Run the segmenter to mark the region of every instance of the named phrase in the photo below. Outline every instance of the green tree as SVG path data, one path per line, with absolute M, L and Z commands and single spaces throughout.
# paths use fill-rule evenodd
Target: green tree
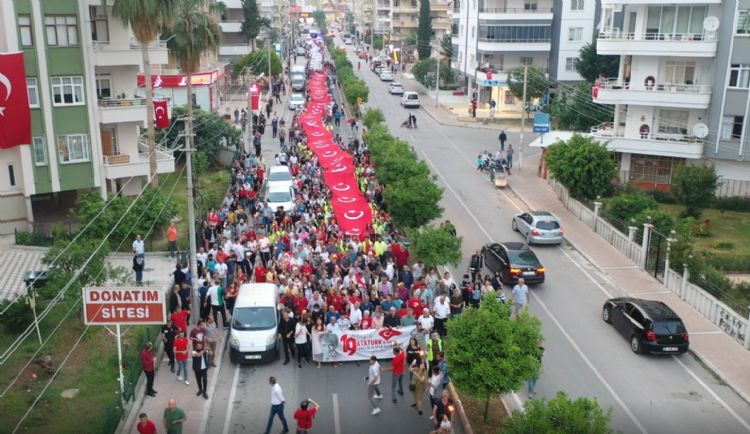
M 618 76 L 620 56 L 604 55 L 597 54 L 597 38 L 594 36 L 593 42 L 584 45 L 579 52 L 579 59 L 576 65 L 576 69 L 581 76 L 589 83 L 593 83 L 600 75 L 606 78 L 614 77 Z
M 419 60 L 412 69 L 415 79 L 425 86 L 431 88 L 435 86 L 437 62 L 437 59 L 433 58 Z M 455 73 L 446 62 L 441 62 L 440 67 L 440 85 L 442 86 L 446 83 L 451 83 L 455 81 Z
M 606 205 L 606 210 L 610 216 L 623 223 L 623 226 L 631 225 L 631 219 L 635 219 L 638 214 L 647 209 L 657 209 L 659 205 L 655 199 L 645 193 L 639 192 L 633 193 L 624 193 L 616 196 Z
M 445 229 L 440 227 L 435 227 L 427 225 L 420 228 L 409 231 L 408 234 L 411 241 L 411 251 L 417 258 L 421 259 L 428 268 L 433 268 L 449 264 L 457 267 L 462 257 L 461 249 L 462 237 L 455 237 Z
M 484 422 L 487 423 L 490 399 L 509 393 L 520 388 L 525 380 L 538 376 L 541 370 L 539 359 L 539 345 L 542 340 L 540 320 L 524 312 L 515 320 L 511 319 L 511 305 L 498 302 L 493 294 L 484 298 L 478 309 L 468 308 L 462 314 L 452 318 L 447 323 L 448 333 L 445 344 L 446 352 L 450 355 L 446 358 L 451 378 L 458 391 L 485 403 Z
M 560 89 L 559 93 L 553 100 L 551 107 L 552 119 L 556 122 L 556 127 L 562 130 L 585 132 L 589 132 L 591 128 L 604 122 L 609 122 L 613 121 L 614 113 L 610 107 L 594 104 L 592 100 L 590 84 L 583 82 L 576 85 L 574 89 L 570 90 Z
M 363 118 L 363 123 L 368 129 L 371 128 L 377 124 L 386 122 L 382 111 L 379 109 L 368 108 L 365 111 Z
M 526 94 L 527 100 L 539 98 L 548 94 L 549 90 L 549 80 L 545 72 L 537 66 L 530 64 L 527 68 L 527 85 Z M 512 94 L 519 99 L 523 99 L 524 75 L 524 66 L 515 68 L 511 71 L 508 77 L 508 86 Z
M 112 14 L 124 24 L 130 27 L 141 48 L 144 75 L 147 115 L 147 140 L 149 152 L 149 159 L 150 173 L 157 174 L 157 157 L 155 139 L 153 96 L 149 50 L 149 44 L 158 37 L 160 29 L 167 28 L 171 25 L 170 12 L 175 0 L 113 0 L 112 7 Z M 157 187 L 159 180 L 158 176 L 153 176 L 150 181 L 152 187 Z M 102 0 L 102 4 L 106 7 L 109 2 L 106 0 Z
M 446 33 L 443 37 L 440 42 L 441 53 L 445 59 L 452 59 L 454 55 L 453 51 L 452 38 L 450 33 Z
M 573 197 L 581 199 L 594 199 L 600 196 L 608 195 L 612 190 L 612 180 L 616 177 L 615 163 L 611 151 L 594 139 L 576 134 L 567 142 L 558 142 L 548 147 L 546 155 L 546 164 L 549 171 L 554 177 L 568 189 Z
M 715 199 L 715 192 L 719 182 L 719 178 L 714 167 L 710 165 L 681 165 L 673 170 L 671 188 L 674 196 L 679 204 L 686 206 L 682 216 L 699 218 L 703 207 L 709 206 Z
M 316 10 L 311 14 L 318 28 L 323 35 L 327 34 L 327 22 L 325 14 L 322 10 Z
M 106 257 L 109 252 L 109 243 L 104 241 L 102 245 L 102 238 L 91 237 L 87 234 L 68 246 L 70 240 L 57 239 L 41 260 L 44 265 L 51 265 L 54 258 L 59 257 L 52 268 L 63 274 L 66 282 L 72 278 L 79 269 L 82 270 L 76 281 L 82 286 L 103 284 L 108 278 L 106 263 Z M 113 237 L 110 239 L 121 240 L 124 236 L 117 238 Z M 66 251 L 61 255 L 60 253 L 67 247 Z M 56 287 L 58 291 L 63 287 Z
M 251 42 L 252 51 L 254 52 L 256 48 L 256 40 L 260 32 L 264 28 L 271 28 L 271 20 L 266 17 L 261 17 L 256 0 L 241 0 L 244 20 L 241 25 L 241 32 L 246 42 Z
M 404 42 L 408 45 L 414 45 L 416 44 L 418 39 L 417 34 L 416 32 L 411 32 L 404 37 Z
M 430 43 L 432 36 L 432 18 L 430 15 L 430 0 L 420 0 L 419 18 L 417 32 L 417 50 L 419 59 L 421 60 L 430 58 L 432 48 Z
M 439 205 L 442 194 L 442 190 L 428 176 L 417 176 L 410 178 L 400 179 L 387 186 L 384 192 L 384 198 L 393 221 L 396 225 L 405 228 L 413 228 L 421 226 L 440 216 L 443 210 Z
M 213 111 L 193 110 L 193 133 L 194 135 L 193 146 L 200 153 L 205 153 L 208 158 L 212 163 L 216 163 L 219 149 L 222 138 L 226 139 L 227 143 L 232 144 L 237 143 L 241 135 L 241 131 L 229 123 L 219 114 Z M 182 140 L 185 131 L 175 128 L 165 131 L 169 133 L 167 136 L 163 131 L 157 137 L 160 141 L 165 140 L 169 147 L 173 147 Z M 187 115 L 187 107 L 175 107 L 172 111 L 173 120 Z
M 611 417 L 612 409 L 603 411 L 596 399 L 580 398 L 572 400 L 563 392 L 559 391 L 554 399 L 548 401 L 544 399 L 534 399 L 526 401 L 524 411 L 515 410 L 505 422 L 503 433 L 516 434 L 536 433 L 555 434 L 584 433 L 589 434 L 609 434 L 614 432 L 608 426 Z
M 239 76 L 247 72 L 257 76 L 261 74 L 268 75 L 268 65 L 269 49 L 264 49 L 262 50 L 258 50 L 239 59 L 232 64 L 232 71 L 235 76 Z M 270 51 L 271 61 L 271 72 L 272 76 L 279 76 L 283 71 L 283 65 L 281 60 L 275 52 Z

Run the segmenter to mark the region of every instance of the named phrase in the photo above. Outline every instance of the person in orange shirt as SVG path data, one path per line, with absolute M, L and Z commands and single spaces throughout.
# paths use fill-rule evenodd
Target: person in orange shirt
M 177 239 L 177 233 L 174 222 L 171 222 L 167 232 L 168 244 L 169 249 L 171 258 L 175 256 Z

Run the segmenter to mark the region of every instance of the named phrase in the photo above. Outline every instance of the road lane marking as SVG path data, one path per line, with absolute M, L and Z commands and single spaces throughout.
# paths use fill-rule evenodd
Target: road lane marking
M 616 401 L 620 405 L 631 420 L 638 428 L 641 433 L 646 434 L 647 431 L 610 384 L 606 380 L 568 333 L 557 319 L 542 301 L 533 291 L 529 293 L 543 309 L 562 333 L 575 350 Z M 426 152 L 422 151 L 425 159 L 445 185 L 464 209 L 474 221 L 477 226 L 487 239 L 493 241 L 492 237 L 462 199 L 453 188 L 429 157 Z M 603 292 L 608 292 L 586 272 L 581 266 L 576 264 Z
M 337 392 L 332 394 L 333 406 L 334 428 L 335 434 L 341 434 L 340 418 L 338 398 Z
M 676 356 L 673 355 L 672 358 L 699 384 L 721 405 L 748 431 L 750 431 L 750 425 L 744 420 L 721 398 L 701 379 L 686 365 Z
M 562 252 L 577 268 L 597 286 L 608 298 L 613 298 L 613 296 L 606 288 L 593 278 L 593 276 L 586 270 L 565 251 L 562 247 L 558 246 L 558 250 Z
M 223 427 L 222 434 L 228 434 L 229 432 L 236 393 L 238 385 L 240 369 L 239 363 L 235 368 L 235 370 L 230 393 L 229 398 L 229 404 L 227 410 Z

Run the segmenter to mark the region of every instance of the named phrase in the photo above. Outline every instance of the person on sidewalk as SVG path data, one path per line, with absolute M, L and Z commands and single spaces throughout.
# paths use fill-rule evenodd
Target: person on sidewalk
M 491 99 L 489 103 L 490 113 L 490 119 L 493 120 L 494 120 L 496 109 L 497 102 L 493 99 Z
M 192 360 L 192 365 L 198 387 L 198 391 L 195 396 L 202 396 L 206 399 L 208 399 L 207 390 L 207 381 L 208 365 L 207 354 L 208 350 L 204 344 L 193 345 Z
M 277 382 L 275 377 L 271 376 L 269 379 L 269 383 L 271 386 L 271 407 L 268 422 L 266 427 L 265 434 L 269 434 L 274 420 L 274 416 L 278 415 L 283 427 L 282 433 L 288 433 L 289 431 L 287 422 L 284 415 L 284 408 L 285 400 L 281 386 Z
M 188 351 L 189 342 L 183 330 L 179 330 L 179 331 L 174 343 L 174 351 L 177 364 L 177 368 L 176 377 L 177 381 L 184 381 L 186 385 L 189 385 L 187 367 Z M 181 375 L 184 375 L 184 380 Z
M 501 147 L 501 151 L 504 151 L 505 149 L 505 144 L 507 140 L 507 136 L 504 130 L 501 130 L 501 132 L 498 137 Z
M 509 168 L 512 168 L 513 164 L 513 158 L 514 150 L 512 146 L 509 142 L 508 147 L 508 148 L 506 152 L 506 158 L 508 165 Z
M 381 371 L 379 362 L 377 361 L 377 357 L 373 355 L 370 357 L 369 364 L 368 375 L 365 379 L 368 385 L 368 398 L 373 408 L 371 415 L 377 415 L 382 411 L 375 400 L 379 400 L 382 399 L 382 395 L 379 389 L 380 379 L 380 371 Z
M 293 358 L 295 353 L 294 344 L 295 339 L 294 337 L 296 326 L 296 321 L 289 316 L 289 311 L 285 309 L 282 313 L 282 318 L 279 325 L 279 334 L 282 339 L 282 345 L 285 357 L 284 365 L 290 364 L 290 352 Z
M 471 110 L 472 118 L 476 118 L 477 104 L 476 98 L 471 101 Z
M 175 257 L 176 248 L 177 242 L 177 231 L 174 222 L 171 222 L 167 232 L 168 244 L 169 251 L 171 257 Z
M 230 325 L 227 319 L 227 314 L 224 305 L 224 290 L 218 278 L 208 289 L 206 303 L 210 304 L 213 318 L 218 321 L 218 315 L 220 312 L 222 319 L 223 327 L 226 328 Z
M 132 269 L 134 270 L 135 276 L 136 286 L 141 286 L 142 285 L 144 265 L 144 258 L 135 253 L 133 257 L 133 262 Z
M 513 309 L 513 316 L 514 320 L 523 310 L 528 310 L 528 293 L 529 291 L 524 279 L 519 277 L 518 282 L 512 289 Z
M 175 365 L 174 342 L 176 337 L 179 330 L 172 322 L 171 318 L 167 318 L 166 324 L 162 326 L 161 331 L 163 338 L 164 349 L 169 361 L 170 370 L 173 374 L 175 371 Z
M 300 407 L 294 414 L 294 418 L 297 423 L 297 427 L 296 434 L 309 434 L 309 431 L 312 427 L 314 417 L 318 411 L 319 407 L 318 403 L 309 398 L 301 402 Z M 309 408 L 310 404 L 312 404 L 314 408 Z
M 156 397 L 157 391 L 153 389 L 155 370 L 155 357 L 152 350 L 153 346 L 151 342 L 147 342 L 140 354 L 140 361 L 146 377 L 146 396 Z
M 139 434 L 157 434 L 157 429 L 155 423 L 149 419 L 146 413 L 140 413 L 139 417 L 139 421 L 136 426 L 136 428 Z
M 175 399 L 169 399 L 167 408 L 164 410 L 163 419 L 164 426 L 167 434 L 182 434 L 183 430 L 183 426 L 187 419 L 185 411 L 177 406 Z
M 217 327 L 215 322 L 212 316 L 209 316 L 207 319 L 204 330 L 205 335 L 205 339 L 208 346 L 208 359 L 210 367 L 216 367 L 215 361 L 215 357 L 217 345 Z

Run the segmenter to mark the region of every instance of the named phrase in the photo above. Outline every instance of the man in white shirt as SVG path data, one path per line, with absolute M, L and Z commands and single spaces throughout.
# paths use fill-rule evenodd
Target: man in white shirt
M 418 321 L 425 333 L 429 334 L 433 327 L 434 323 L 434 319 L 430 316 L 429 312 L 429 308 L 423 308 L 423 315 L 419 317 L 417 321 Z
M 350 308 L 349 319 L 350 323 L 353 327 L 358 329 L 360 323 L 362 319 L 362 312 L 360 309 L 360 302 L 357 301 L 349 304 Z
M 141 238 L 140 234 L 137 234 L 135 239 L 132 244 L 132 247 L 134 254 L 142 259 L 144 259 L 145 255 L 145 247 L 144 242 Z
M 227 282 L 228 268 L 227 264 L 223 261 L 221 262 L 217 262 L 217 263 L 214 270 L 215 272 L 221 280 L 222 285 L 225 289 L 227 286 Z
M 285 433 L 289 432 L 288 425 L 284 415 L 284 408 L 285 400 L 281 386 L 276 381 L 276 377 L 272 376 L 268 379 L 271 386 L 271 408 L 265 434 L 270 434 L 271 428 L 273 424 L 274 416 L 278 415 L 278 416 L 282 423 L 283 427 L 283 432 Z
M 373 409 L 371 415 L 377 415 L 382 411 L 375 400 L 382 399 L 382 395 L 379 389 L 380 379 L 380 365 L 377 360 L 377 356 L 370 356 L 369 364 L 368 375 L 365 379 L 368 385 L 368 398 L 372 405 Z
M 435 322 L 435 330 L 443 339 L 446 335 L 445 326 L 445 321 L 447 320 L 450 313 L 450 303 L 444 292 L 435 300 L 434 308 Z

